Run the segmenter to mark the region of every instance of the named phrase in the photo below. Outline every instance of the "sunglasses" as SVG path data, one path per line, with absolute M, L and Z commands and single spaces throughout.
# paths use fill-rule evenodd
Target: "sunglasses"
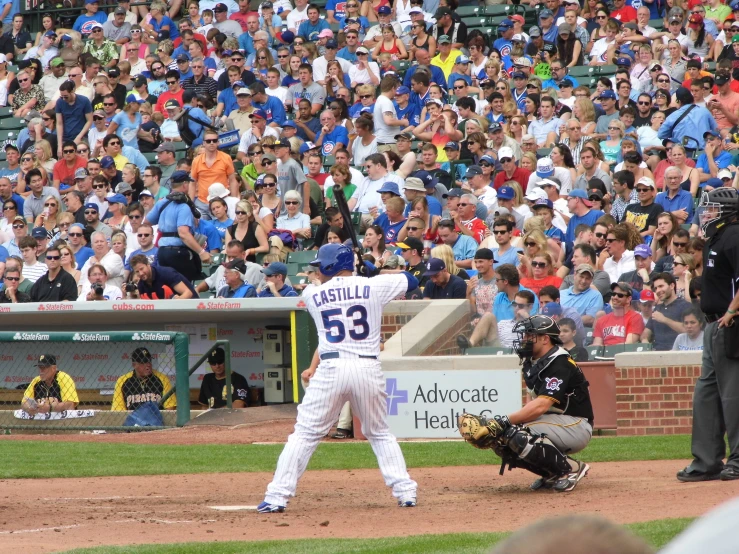
M 55 256 L 47 255 L 46 258 L 48 260 L 59 260 L 61 256 Z
M 247 212 L 243 211 L 235 211 L 235 214 L 238 215 L 248 215 Z
M 89 215 L 98 214 L 98 212 L 94 210 L 89 210 L 84 212 L 84 215 Z
M 547 267 L 547 263 L 545 262 L 540 262 L 532 261 L 531 263 L 532 267 L 537 268 L 543 268 Z
M 55 203 L 48 203 L 44 204 L 44 207 L 57 207 L 59 206 Z
M 64 149 L 63 152 L 65 154 L 76 153 L 76 149 Z
M 136 237 L 140 238 L 144 238 L 152 236 L 152 234 L 150 233 L 140 233 L 136 235 L 138 236 Z
M 618 127 L 608 127 L 608 130 L 615 130 L 620 131 L 620 128 Z
M 613 238 L 606 238 L 606 241 L 607 243 L 611 243 L 616 241 L 619 239 Z
M 651 102 L 647 101 L 640 101 L 639 100 L 638 105 L 643 105 L 650 106 L 651 104 Z
M 105 118 L 98 116 L 92 118 L 94 119 L 92 120 L 97 121 L 103 121 Z
M 263 159 L 262 164 L 263 165 L 271 165 L 275 163 L 276 162 L 270 161 L 272 160 L 268 160 L 264 161 Z
M 539 245 L 535 242 L 526 242 L 524 243 L 526 247 L 535 247 Z
M 689 242 L 677 242 L 673 241 L 673 246 L 677 248 L 683 248 L 687 247 L 688 243 Z
M 463 86 L 453 86 L 454 90 L 460 90 L 466 88 L 466 85 L 461 85 Z
M 18 277 L 5 277 L 5 280 L 13 282 L 20 281 L 20 278 Z
M 15 224 L 13 224 L 12 228 L 17 229 L 24 228 L 25 226 L 25 224 L 19 223 Z
M 27 78 L 23 79 L 18 79 L 18 82 L 23 83 L 27 82 L 30 80 Z
M 500 163 L 507 163 L 513 161 L 513 158 L 503 158 L 499 159 Z M 490 165 L 489 163 L 488 166 Z
M 116 106 L 116 105 L 115 101 L 114 103 L 105 103 L 104 101 L 103 105 L 106 106 L 110 107 L 112 106 Z
M 79 153 L 88 153 L 89 151 L 89 149 L 87 148 L 80 148 L 76 151 Z
M 651 190 L 651 188 L 638 188 L 636 189 L 638 193 L 650 192 Z
M 620 298 L 625 298 L 629 296 L 628 294 L 616 292 L 613 292 L 612 295 L 613 296 Z
M 601 19 L 607 19 L 607 16 L 603 15 L 598 15 L 597 14 L 596 19 L 600 20 Z
M 121 144 L 121 142 L 117 141 L 110 141 L 109 144 L 109 146 L 120 146 Z M 112 105 L 114 105 L 113 103 Z
M 32 162 L 33 160 L 33 158 L 29 157 L 25 157 L 21 159 L 21 161 L 28 162 Z
M 495 230 L 494 229 L 493 234 L 497 235 L 501 235 L 506 234 L 509 232 L 506 230 Z
M 3 210 L 17 210 L 17 208 L 16 206 L 8 205 L 7 206 L 3 206 Z
M 272 182 L 268 183 L 264 182 L 266 183 L 263 183 L 264 186 L 270 188 L 276 187 L 276 183 Z
M 420 228 L 419 227 L 415 227 L 409 226 L 406 228 L 410 231 L 415 231 L 413 232 L 420 230 Z
M 166 84 L 169 85 L 173 85 L 177 83 L 177 81 L 175 80 L 171 80 L 166 81 Z
M 285 201 L 285 204 L 288 205 L 297 205 L 300 203 L 297 201 Z
M 675 266 L 687 266 L 687 264 L 680 262 L 674 261 L 673 264 Z
M 362 99 L 366 99 L 371 98 L 374 96 L 370 95 L 361 95 L 360 98 Z
M 71 233 L 71 232 L 67 234 L 69 235 L 67 236 L 72 237 L 81 237 L 84 235 L 81 233 Z
M 204 139 L 203 142 L 207 144 L 213 144 L 218 142 L 218 139 Z
M 142 218 L 142 216 L 140 215 L 130 215 L 129 218 L 137 220 Z
M 606 234 L 604 233 L 595 233 L 595 237 L 601 239 L 606 237 Z
M 94 184 L 93 187 L 93 189 L 103 189 L 107 188 L 107 185 L 103 184 Z

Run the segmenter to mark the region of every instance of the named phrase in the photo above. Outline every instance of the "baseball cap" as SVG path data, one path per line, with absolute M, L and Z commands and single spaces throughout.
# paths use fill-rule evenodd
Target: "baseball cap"
M 230 194 L 228 189 L 226 188 L 224 184 L 216 182 L 212 184 L 208 187 L 208 191 L 207 200 L 209 202 L 215 198 L 226 198 Z
M 110 205 L 111 204 L 116 203 L 126 205 L 128 204 L 126 197 L 122 194 L 114 194 L 112 195 L 107 197 L 106 199 Z
M 456 57 L 455 62 L 457 64 L 470 64 L 470 59 L 466 56 L 464 55 L 460 55 Z
M 126 104 L 135 103 L 142 104 L 146 102 L 146 100 L 136 96 L 132 93 L 131 93 L 126 96 L 125 100 Z
M 515 196 L 515 192 L 513 188 L 504 186 L 499 189 L 497 195 L 499 199 L 508 200 L 512 200 Z
M 605 89 L 607 90 L 602 91 L 599 97 L 597 98 L 602 99 L 614 99 L 614 101 L 617 97 L 614 91 L 610 89 Z
M 442 104 L 441 100 L 434 98 L 428 98 L 425 102 L 425 106 L 427 106 L 430 104 L 435 104 L 441 107 L 443 106 L 443 102 Z
M 230 270 L 234 270 L 238 272 L 243 278 L 246 272 L 246 266 L 244 260 L 238 258 L 224 264 L 225 269 Z
M 170 99 L 164 104 L 165 109 L 177 108 L 181 107 L 179 102 L 178 101 L 174 99 Z
M 442 194 L 442 197 L 446 199 L 447 198 L 460 198 L 464 193 L 465 195 L 465 191 L 460 188 L 453 188 L 447 192 Z
M 540 187 L 531 187 L 527 192 L 524 198 L 527 200 L 535 203 L 538 200 L 547 198 L 547 193 Z
M 722 72 L 720 72 L 715 74 L 714 82 L 718 85 L 723 85 L 730 81 L 731 77 L 728 73 Z
M 405 181 L 404 190 L 412 190 L 416 191 L 425 192 L 425 187 L 423 182 L 420 178 L 414 177 L 408 177 Z
M 640 293 L 640 298 L 639 300 L 641 303 L 654 302 L 656 301 L 655 295 L 653 291 L 646 289 L 642 289 Z
M 101 168 L 106 169 L 108 169 L 112 167 L 115 167 L 115 163 L 112 157 L 110 156 L 104 156 L 100 161 Z
M 51 60 L 49 65 L 52 67 L 56 67 L 63 66 L 64 64 L 64 60 L 60 57 L 56 57 Z
M 494 133 L 500 131 L 502 131 L 502 127 L 500 123 L 498 122 L 493 122 L 489 124 L 488 131 L 490 133 Z
M 634 249 L 634 256 L 638 256 L 644 258 L 648 257 L 652 255 L 652 251 L 649 245 L 643 244 L 638 244 Z
M 526 42 L 525 38 L 522 34 L 518 33 L 515 33 L 511 38 L 511 42 Z
M 120 77 L 120 70 L 116 68 L 111 68 L 107 71 L 108 77 L 111 77 L 116 78 Z
M 613 291 L 617 288 L 621 289 L 621 290 L 629 296 L 632 296 L 633 292 L 631 287 L 628 283 L 621 281 L 622 282 L 612 283 L 610 287 L 611 291 Z
M 615 62 L 615 65 L 620 66 L 631 67 L 632 63 L 632 60 L 628 57 L 622 56 L 624 57 L 618 57 Z
M 503 19 L 498 25 L 498 29 L 501 30 L 506 30 L 513 27 L 514 25 L 513 21 L 509 19 Z
M 453 142 L 449 142 L 444 146 L 444 150 L 445 150 L 449 149 L 457 151 L 461 149 L 460 148 L 459 143 L 451 141 Z
M 484 174 L 483 173 L 483 171 L 481 167 L 477 165 L 473 165 L 469 167 L 468 167 L 464 176 L 468 179 L 475 176 Z
M 55 356 L 51 354 L 43 354 L 39 356 L 38 361 L 35 365 L 35 367 L 49 367 L 58 363 Z
M 532 38 L 537 38 L 542 36 L 540 28 L 537 26 L 532 26 L 529 30 L 529 36 Z
M 380 6 L 377 11 L 378 15 L 390 15 L 392 11 L 390 7 L 386 5 Z
M 325 43 L 325 48 L 330 49 L 337 49 L 338 47 L 338 43 L 335 39 L 331 38 Z
M 159 153 L 164 152 L 170 152 L 175 153 L 176 151 L 174 144 L 171 142 L 164 142 L 155 149 L 155 152 Z
M 689 24 L 690 27 L 695 28 L 700 28 L 703 24 L 704 19 L 702 15 L 698 13 L 692 13 L 689 18 L 688 20 Z
M 515 71 L 511 74 L 511 78 L 514 79 L 520 78 L 521 79 L 526 79 L 527 77 L 527 75 L 522 71 Z
M 246 87 L 246 84 L 241 80 L 236 80 L 231 86 L 231 88 L 235 88 L 238 87 L 242 88 Z
M 97 204 L 95 203 L 88 203 L 84 205 L 84 210 L 93 210 L 97 212 L 99 212 L 99 208 Z
M 541 178 L 551 177 L 554 173 L 554 166 L 552 160 L 548 157 L 544 157 L 537 161 L 536 175 Z
M 283 275 L 287 275 L 288 270 L 287 266 L 283 263 L 279 262 L 271 262 L 268 267 L 262 268 L 262 273 L 267 276 L 279 274 Z
M 498 151 L 498 158 L 499 160 L 509 158 L 511 159 L 514 158 L 514 154 L 512 148 L 508 147 L 501 147 Z
M 358 54 L 360 53 L 367 54 L 369 53 L 368 49 L 362 46 L 361 46 L 357 48 L 356 53 Z
M 439 19 L 447 15 L 452 15 L 452 11 L 447 7 L 442 7 L 438 8 L 434 15 L 434 19 L 438 20 Z
M 437 43 L 440 44 L 451 44 L 451 40 L 449 36 L 447 35 L 442 35 L 438 38 Z
M 426 188 L 431 188 L 435 187 L 438 181 L 432 174 L 425 170 L 421 170 L 416 172 L 411 176 L 421 180 Z
M 570 191 L 569 198 L 577 198 L 581 199 L 584 204 L 588 207 L 592 207 L 592 202 L 590 201 L 588 193 L 584 190 L 580 189 L 575 189 Z
M 313 142 L 307 141 L 300 145 L 299 152 L 301 155 L 311 150 L 318 148 Z M 281 146 L 287 146 L 287 145 L 283 143 L 285 142 L 284 139 L 278 142 L 282 143 L 279 145 Z
M 717 173 L 717 178 L 722 180 L 726 178 L 731 179 L 733 178 L 731 171 L 727 169 L 722 169 Z
M 12 143 L 8 143 L 4 146 L 4 150 L 6 151 L 10 149 L 12 149 L 18 151 L 19 151 L 18 147 L 14 144 Z
M 48 238 L 48 236 L 45 228 L 43 227 L 36 227 L 32 230 L 31 235 L 32 237 L 38 239 L 44 239 Z
M 493 251 L 488 248 L 478 248 L 475 253 L 473 259 L 480 259 L 491 260 L 495 262 L 494 257 Z
M 218 3 L 214 6 L 213 11 L 216 12 L 224 12 L 228 11 L 228 7 L 223 3 Z
M 276 159 L 275 155 L 267 152 L 266 152 L 261 155 L 260 160 L 263 164 L 265 159 L 276 163 Z
M 402 139 L 410 141 L 414 141 L 414 136 L 412 133 L 408 132 L 403 132 L 399 134 L 394 136 L 395 140 Z
M 557 181 L 559 180 L 551 179 L 544 179 L 538 182 L 535 184 L 539 187 L 549 186 L 553 186 L 558 190 L 560 190 L 561 186 L 561 184 Z
M 425 265 L 426 270 L 424 271 L 423 276 L 433 276 L 446 269 L 444 261 L 440 259 L 436 258 L 431 258 Z
M 590 201 L 596 200 L 600 201 L 603 200 L 604 195 L 603 194 L 600 190 L 596 189 L 591 189 L 589 190 L 588 191 L 588 197 Z
M 115 188 L 115 193 L 123 195 L 126 192 L 132 192 L 133 190 L 130 184 L 124 182 L 120 182 Z
M 151 362 L 152 356 L 150 352 L 147 348 L 143 347 L 139 347 L 132 352 L 131 357 L 132 362 L 137 363 L 146 363 Z
M 74 178 L 76 180 L 80 179 L 84 179 L 89 176 L 89 171 L 85 168 L 79 168 L 75 171 Z
M 487 155 L 483 155 L 480 159 L 479 162 L 483 162 L 483 161 L 490 164 L 491 165 L 495 165 L 495 159 L 490 155 L 485 154 Z
M 709 178 L 704 184 L 705 187 L 718 188 L 723 187 L 723 181 L 717 178 Z
M 297 129 L 297 126 L 293 120 L 286 120 L 282 125 L 283 129 L 287 127 Z
M 394 182 L 389 181 L 385 182 L 377 192 L 380 193 L 391 193 L 395 195 L 400 196 L 400 192 L 398 184 Z
M 560 24 L 558 27 L 558 34 L 568 34 L 572 33 L 573 30 L 571 25 L 565 22 L 565 23 Z
M 564 79 L 561 81 L 557 82 L 557 86 L 561 89 L 562 88 L 572 88 L 573 86 L 573 82 L 568 79 Z
M 405 86 L 400 86 L 396 91 L 396 95 L 410 94 L 410 92 L 411 92 L 409 88 Z
M 720 138 L 720 135 L 718 131 L 714 130 L 709 130 L 705 132 L 704 132 L 703 136 L 704 140 L 707 136 L 717 137 L 715 138 Z
M 539 19 L 548 18 L 552 18 L 553 14 L 552 10 L 548 9 L 545 9 L 540 11 L 539 15 Z
M 589 264 L 583 263 L 578 265 L 575 270 L 575 274 L 580 274 L 586 272 L 590 273 L 593 277 L 595 273 L 595 270 L 591 264 Z
M 99 23 L 93 23 L 91 26 L 91 31 L 95 29 L 103 29 L 103 26 Z M 53 31 L 47 31 L 46 36 L 52 36 L 56 37 L 56 33 Z
M 534 202 L 533 208 L 535 212 L 537 208 L 542 208 L 542 207 L 550 209 L 553 209 L 553 202 L 550 200 L 546 198 L 540 198 Z
M 225 351 L 220 347 L 216 347 L 208 353 L 208 358 L 207 360 L 209 364 L 220 364 L 225 362 Z
M 650 178 L 645 176 L 646 177 L 641 177 L 636 183 L 636 185 L 641 184 L 642 184 L 653 189 L 657 189 L 654 181 Z
M 114 10 L 114 14 L 117 15 L 126 15 L 126 10 L 124 7 L 120 6 L 119 6 Z
M 171 183 L 179 183 L 190 182 L 194 181 L 187 171 L 181 170 L 176 170 L 172 175 L 170 179 Z
M 553 315 L 557 316 L 562 314 L 562 308 L 560 304 L 556 302 L 549 302 L 544 305 L 541 310 L 541 315 L 553 316 Z
M 257 118 L 265 120 L 267 119 L 267 115 L 265 111 L 261 109 L 255 109 L 249 116 L 250 119 Z
M 291 31 L 287 30 L 285 31 L 276 33 L 277 38 L 281 41 L 286 44 L 292 44 L 295 38 L 295 34 Z
M 424 248 L 423 242 L 419 239 L 414 237 L 407 237 L 404 241 L 395 243 L 397 247 L 401 248 L 401 250 L 416 250 L 420 254 L 423 252 Z
M 153 198 L 154 196 L 152 192 L 145 188 L 139 193 L 139 199 L 143 196 L 147 196 Z

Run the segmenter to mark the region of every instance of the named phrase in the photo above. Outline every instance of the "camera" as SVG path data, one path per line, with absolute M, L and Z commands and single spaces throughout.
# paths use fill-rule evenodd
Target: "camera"
M 130 293 L 135 292 L 139 289 L 135 283 L 126 283 L 124 288 L 126 293 Z
M 104 291 L 104 286 L 99 283 L 95 283 L 92 285 L 92 289 L 95 294 L 95 295 L 100 296 L 102 295 Z

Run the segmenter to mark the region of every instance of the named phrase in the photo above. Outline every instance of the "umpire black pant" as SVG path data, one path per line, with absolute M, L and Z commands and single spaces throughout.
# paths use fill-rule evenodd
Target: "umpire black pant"
M 718 321 L 707 324 L 704 333 L 704 344 L 701 375 L 696 383 L 693 401 L 693 424 L 691 448 L 694 459 L 690 466 L 691 471 L 703 473 L 716 473 L 721 471 L 726 450 L 724 435 L 727 435 L 730 451 L 726 465 L 739 469 L 739 359 L 727 358 L 725 353 L 726 329 L 718 327 Z
M 159 248 L 157 255 L 157 261 L 158 265 L 173 268 L 192 282 L 202 278 L 202 266 L 200 258 L 190 249 L 184 246 L 165 246 Z

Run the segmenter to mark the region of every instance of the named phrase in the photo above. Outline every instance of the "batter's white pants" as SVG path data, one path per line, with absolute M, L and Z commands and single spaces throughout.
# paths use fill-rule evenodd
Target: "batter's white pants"
M 370 443 L 386 485 L 392 488 L 393 496 L 402 501 L 416 499 L 417 483 L 411 479 L 407 471 L 404 457 L 395 437 L 390 433 L 387 422 L 387 410 L 385 380 L 382 374 L 379 361 L 367 359 L 334 359 L 321 361 L 299 408 L 295 428 L 280 456 L 272 482 L 268 485 L 265 502 L 286 507 L 289 497 L 295 496 L 298 481 L 304 472 L 319 442 L 330 430 L 337 418 L 344 403 L 349 400 L 362 425 L 362 432 Z

